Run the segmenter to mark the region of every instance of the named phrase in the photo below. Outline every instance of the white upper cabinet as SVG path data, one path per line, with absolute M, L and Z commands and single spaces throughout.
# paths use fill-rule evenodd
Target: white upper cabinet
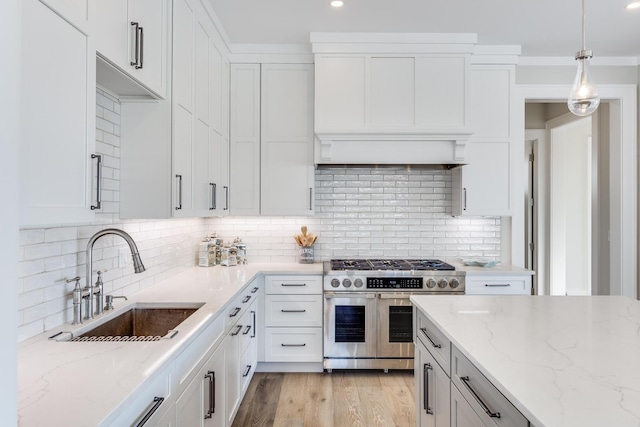
M 469 126 L 467 107 L 470 93 L 468 80 L 471 55 L 395 55 L 379 56 L 368 54 L 323 55 L 315 56 L 315 89 L 316 97 L 315 128 L 317 133 L 364 132 L 384 131 L 401 133 L 451 130 L 462 131 Z
M 217 32 L 200 2 L 196 0 L 174 0 L 172 27 L 173 52 L 170 70 L 171 82 L 168 99 L 153 103 L 123 103 L 122 107 L 121 212 L 121 218 L 155 218 L 221 216 L 228 213 L 227 193 L 228 189 L 228 104 L 228 60 Z M 154 162 L 148 162 L 151 155 Z
M 91 4 L 94 9 L 93 31 L 96 39 L 96 48 L 101 58 L 105 60 L 149 91 L 154 97 L 162 98 L 166 96 L 168 77 L 166 69 L 168 54 L 169 14 L 169 0 L 93 0 Z M 101 70 L 99 77 L 101 83 L 118 93 L 124 91 L 125 84 L 113 73 Z M 125 97 L 129 93 L 122 93 Z
M 293 64 L 277 65 L 270 64 L 262 66 L 261 102 L 262 106 L 261 125 L 261 214 L 266 215 L 308 215 L 313 213 L 314 187 L 313 146 L 314 131 L 313 126 L 313 66 L 309 64 Z
M 230 209 L 232 215 L 260 215 L 260 64 L 231 64 L 230 119 Z
M 232 215 L 307 215 L 313 213 L 314 185 L 313 160 L 313 67 L 309 64 L 233 64 L 231 80 L 230 179 L 230 206 Z
M 452 210 L 454 215 L 510 216 L 513 211 L 513 187 L 515 158 L 512 132 L 511 101 L 515 84 L 514 74 L 515 70 L 513 65 L 487 65 L 473 64 L 471 77 L 472 87 L 471 109 L 473 125 L 475 131 L 467 145 L 465 158 L 467 165 L 453 171 L 453 197 Z
M 97 206 L 96 178 L 96 159 L 91 158 L 95 145 L 95 52 L 90 37 L 61 15 L 53 11 L 39 0 L 23 0 L 22 5 L 21 124 L 20 169 L 21 225 L 77 223 L 91 221 L 94 217 L 92 206 Z M 83 2 L 69 2 L 69 6 L 83 6 Z M 62 2 L 46 2 L 56 5 Z
M 69 22 L 86 33 L 89 31 L 90 17 L 90 13 L 93 7 L 93 1 L 85 0 L 43 0 L 42 2 L 62 16 Z

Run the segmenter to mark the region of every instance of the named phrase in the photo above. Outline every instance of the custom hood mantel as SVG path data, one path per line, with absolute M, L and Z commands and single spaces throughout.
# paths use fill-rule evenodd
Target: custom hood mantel
M 465 164 L 465 147 L 472 133 L 457 132 L 429 133 L 401 133 L 379 132 L 369 133 L 359 132 L 357 133 L 316 133 L 315 161 L 316 165 L 336 164 L 356 164 L 395 165 L 401 164 L 442 165 L 449 165 L 453 166 Z
M 311 33 L 311 39 L 315 65 L 315 164 L 463 164 L 465 160 L 465 146 L 473 132 L 470 121 L 470 89 L 471 59 L 477 38 L 475 34 L 319 33 Z

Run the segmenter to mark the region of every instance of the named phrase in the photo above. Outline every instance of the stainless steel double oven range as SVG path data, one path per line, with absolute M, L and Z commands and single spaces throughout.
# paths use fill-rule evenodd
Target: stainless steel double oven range
M 333 260 L 324 262 L 324 368 L 328 370 L 339 369 L 413 369 L 414 348 L 413 343 L 413 308 L 408 297 L 413 294 L 429 294 L 438 295 L 465 294 L 464 272 L 456 271 L 453 266 L 438 260 L 353 259 L 349 260 Z

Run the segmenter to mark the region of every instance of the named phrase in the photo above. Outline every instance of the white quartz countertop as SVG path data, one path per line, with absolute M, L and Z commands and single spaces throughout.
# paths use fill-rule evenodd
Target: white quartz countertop
M 536 427 L 551 426 L 584 427 L 623 426 L 640 426 L 640 301 L 613 296 L 574 297 L 526 296 L 414 296 L 410 299 L 481 371 Z
M 260 274 L 322 274 L 322 263 L 306 264 L 284 263 L 259 263 L 232 267 L 194 267 L 132 295 L 125 301 L 119 299 L 114 301 L 115 310 L 77 326 L 67 323 L 20 344 L 18 352 L 18 414 L 20 426 L 97 426 L 109 421 L 117 407 L 136 394 L 136 390 L 147 382 L 155 372 L 169 365 L 204 328 L 218 316 L 226 304 L 231 300 L 250 282 Z M 129 306 L 139 302 L 150 303 L 205 303 L 200 309 L 181 324 L 174 339 L 154 342 L 107 342 L 95 343 L 73 342 L 56 342 L 47 338 L 61 331 L 72 332 L 87 328 L 93 322 L 98 322 L 106 316 L 112 317 L 127 310 Z

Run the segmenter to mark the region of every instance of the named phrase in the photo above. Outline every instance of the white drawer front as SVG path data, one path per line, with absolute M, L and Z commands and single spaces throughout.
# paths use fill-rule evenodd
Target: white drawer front
M 319 328 L 265 328 L 265 361 L 270 362 L 322 362 L 323 358 L 322 344 L 323 336 L 323 329 Z
M 515 427 L 529 427 L 528 421 L 494 385 L 456 348 L 452 346 L 452 356 L 451 379 L 457 388 L 478 415 L 486 425 L 491 425 Z
M 531 295 L 531 277 L 488 277 L 484 278 L 480 277 L 474 278 L 467 277 L 465 294 L 470 295 Z
M 322 294 L 322 276 L 285 276 L 265 276 L 265 290 L 266 294 Z
M 451 344 L 448 338 L 442 334 L 438 328 L 421 312 L 417 310 L 417 325 L 416 334 L 419 339 L 438 362 L 447 375 L 450 375 L 450 354 Z
M 272 326 L 289 327 L 307 327 L 322 326 L 322 314 L 323 300 L 322 295 L 265 295 L 265 325 L 268 327 Z

